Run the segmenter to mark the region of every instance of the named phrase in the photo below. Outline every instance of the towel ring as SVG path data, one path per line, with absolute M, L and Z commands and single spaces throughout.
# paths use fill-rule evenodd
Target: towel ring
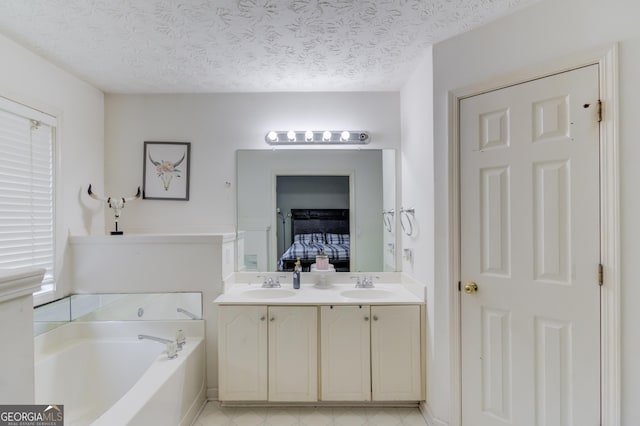
M 394 211 L 392 208 L 391 210 L 383 211 L 383 219 L 384 227 L 386 231 L 391 233 L 393 228 L 392 219 L 394 215 Z
M 413 223 L 415 219 L 415 209 L 412 208 L 408 209 L 401 208 L 400 213 L 400 221 L 401 227 L 406 236 L 412 236 L 414 231 L 414 225 Z M 405 220 L 402 219 L 406 217 L 407 226 L 405 226 Z M 407 229 L 408 226 L 408 231 Z

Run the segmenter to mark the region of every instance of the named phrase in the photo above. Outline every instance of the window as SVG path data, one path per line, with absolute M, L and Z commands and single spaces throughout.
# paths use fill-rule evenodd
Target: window
M 54 197 L 53 166 L 54 140 L 56 123 L 55 118 L 0 97 L 0 269 L 12 269 L 24 267 L 45 268 L 45 274 L 41 291 L 55 290 L 54 271 Z

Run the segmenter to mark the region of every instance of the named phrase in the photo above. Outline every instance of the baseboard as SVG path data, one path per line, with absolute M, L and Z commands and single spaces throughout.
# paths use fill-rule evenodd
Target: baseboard
M 203 385 L 198 395 L 180 423 L 180 426 L 185 426 L 192 425 L 197 417 L 198 417 L 206 404 L 205 393 L 205 388 Z
M 422 414 L 425 419 L 428 426 L 448 426 L 448 423 L 437 418 L 433 414 L 431 409 L 427 403 L 423 401 L 420 403 L 419 408 Z
M 213 401 L 217 401 L 218 399 L 218 389 L 216 388 L 207 388 L 206 396 L 207 400 Z

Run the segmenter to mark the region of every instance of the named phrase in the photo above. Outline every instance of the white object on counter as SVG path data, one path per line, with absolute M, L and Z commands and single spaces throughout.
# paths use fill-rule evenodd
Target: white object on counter
M 310 272 L 334 272 L 336 271 L 334 265 L 332 264 L 328 264 L 328 267 L 324 269 L 319 269 L 316 263 L 314 263 L 310 265 Z

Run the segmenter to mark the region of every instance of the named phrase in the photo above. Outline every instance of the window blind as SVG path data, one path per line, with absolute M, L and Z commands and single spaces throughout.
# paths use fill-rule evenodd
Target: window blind
M 45 268 L 45 274 L 42 290 L 54 289 L 54 217 L 53 144 L 55 132 L 55 126 L 37 119 L 42 113 L 35 111 L 32 115 L 27 107 L 17 104 L 13 106 L 4 99 L 0 103 L 0 268 L 7 269 L 26 267 Z

